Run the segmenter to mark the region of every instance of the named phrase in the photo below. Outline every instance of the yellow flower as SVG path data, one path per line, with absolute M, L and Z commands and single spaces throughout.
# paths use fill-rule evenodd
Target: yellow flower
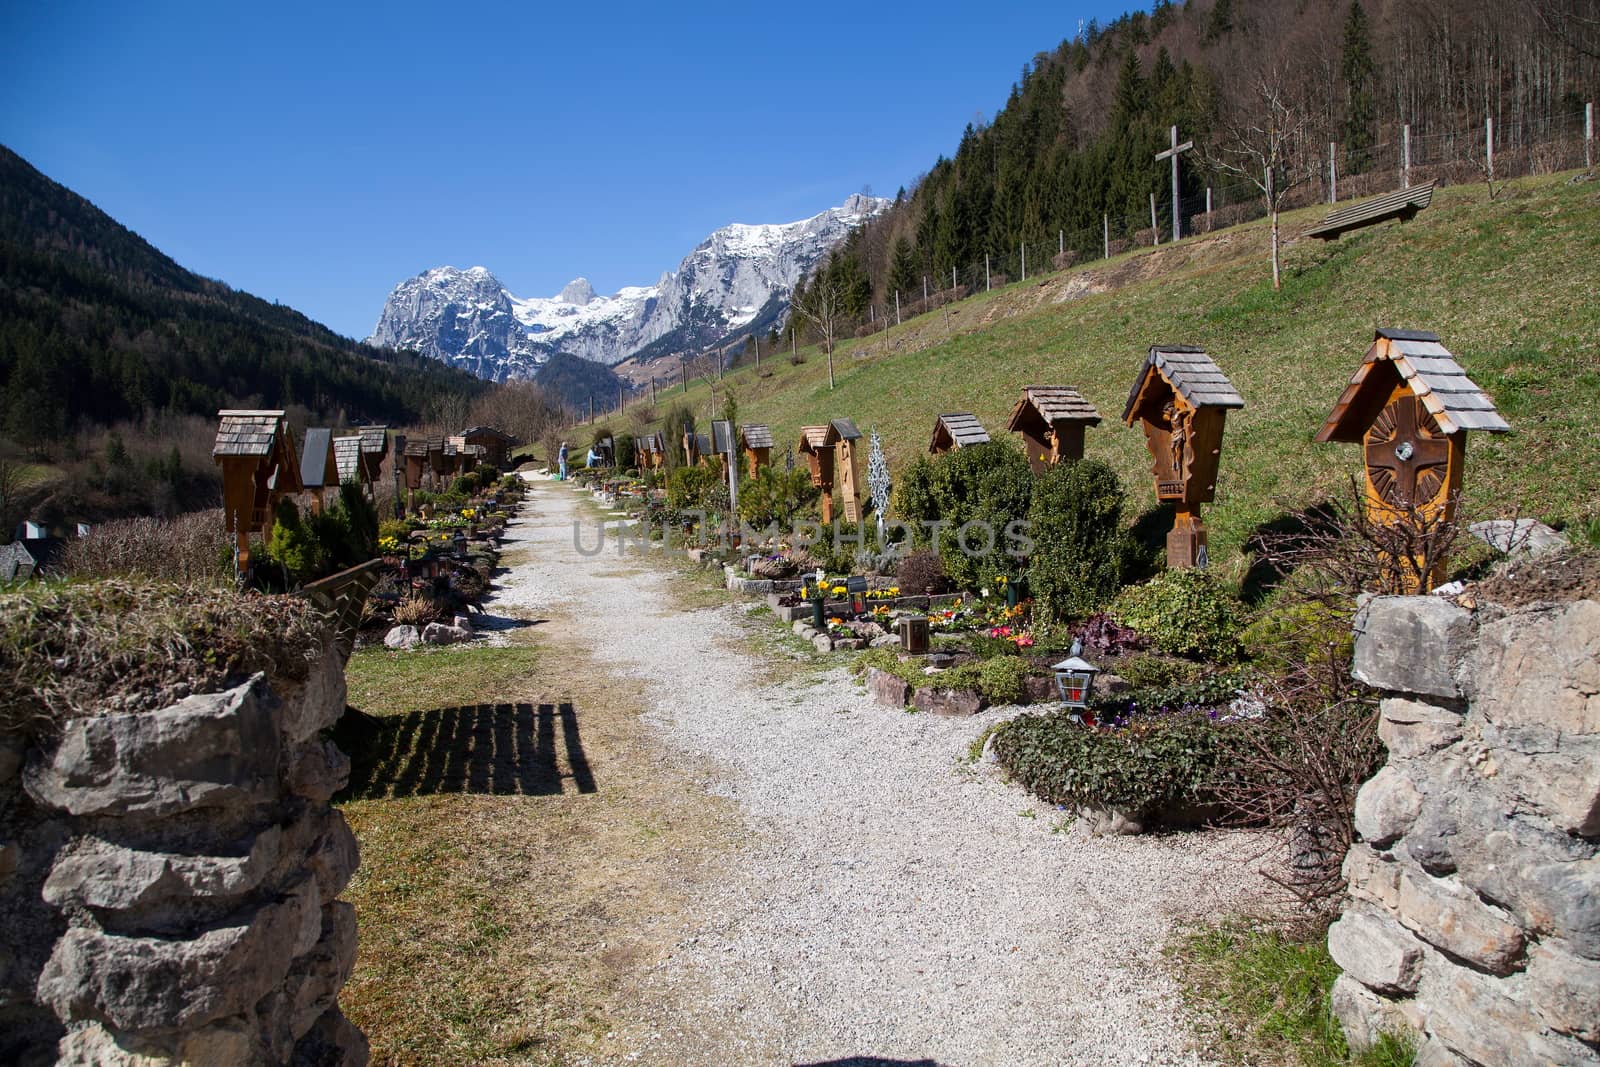
M 837 596 L 843 595 L 847 593 L 847 587 L 843 585 L 835 585 L 830 590 L 831 594 Z

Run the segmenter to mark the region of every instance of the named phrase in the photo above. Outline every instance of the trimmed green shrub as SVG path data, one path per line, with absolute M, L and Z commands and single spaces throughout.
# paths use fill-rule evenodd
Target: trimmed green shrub
M 930 545 L 929 531 L 925 523 L 937 519 L 938 510 L 933 493 L 933 462 L 926 454 L 919 454 L 899 476 L 893 485 L 891 502 L 893 515 L 911 528 L 913 543 L 919 546 Z
M 1035 611 L 1042 610 L 1049 619 L 1059 621 L 1086 616 L 1103 608 L 1119 591 L 1125 550 L 1122 514 L 1126 496 L 1113 469 L 1099 460 L 1083 460 L 1053 466 L 1035 480 L 1029 517 L 1034 548 L 1028 571 L 1029 588 L 1035 600 Z
M 1347 662 L 1353 656 L 1354 636 L 1349 615 L 1317 602 L 1292 603 L 1280 601 L 1272 605 L 1244 630 L 1241 639 L 1247 653 L 1255 661 L 1273 669 L 1285 669 L 1331 657 Z
M 476 493 L 480 485 L 480 477 L 476 471 L 470 471 L 457 476 L 451 483 L 450 492 L 465 497 L 469 497 Z
M 303 522 L 298 507 L 292 499 L 285 498 L 279 501 L 274 516 L 274 525 L 266 547 L 267 554 L 297 582 L 306 582 L 318 577 L 325 560 L 322 546 L 315 532 Z
M 1217 802 L 1217 789 L 1239 776 L 1243 755 L 1239 741 L 1229 727 L 1216 725 L 1202 715 L 1179 715 L 1149 719 L 1117 730 L 1089 728 L 1072 721 L 1064 711 L 1040 715 L 1022 715 L 1001 726 L 995 737 L 994 751 L 1008 774 L 1044 801 L 1070 806 L 1103 805 L 1131 811 L 1141 818 L 1173 804 Z
M 1202 668 L 1191 661 L 1170 659 L 1150 654 L 1140 654 L 1123 661 L 1116 668 L 1116 673 L 1133 688 L 1170 686 L 1196 680 Z
M 999 574 L 1015 578 L 1023 565 L 1019 533 L 1028 514 L 1033 486 L 1032 473 L 1023 454 L 1010 441 L 994 441 L 951 451 L 933 459 L 919 458 L 901 477 L 894 494 L 895 515 L 912 529 L 914 544 L 930 545 L 930 523 L 941 523 L 935 544 L 947 574 L 958 587 L 975 589 L 992 584 Z M 978 524 L 964 531 L 968 523 Z
M 1198 569 L 1170 570 L 1143 585 L 1127 588 L 1117 597 L 1109 612 L 1118 622 L 1146 635 L 1161 651 L 1217 661 L 1230 661 L 1239 653 L 1240 605 L 1236 597 L 1208 572 Z
M 983 660 L 979 668 L 979 689 L 991 704 L 1017 704 L 1022 701 L 1025 690 L 1024 682 L 1029 673 L 1027 662 L 1017 656 L 1005 655 Z
M 709 508 L 711 499 L 721 480 L 719 472 L 713 467 L 697 465 L 693 466 L 681 466 L 671 472 L 667 487 L 667 500 L 672 507 L 682 509 L 694 509 Z
M 755 477 L 742 480 L 739 487 L 739 513 L 742 520 L 753 527 L 762 528 L 775 522 L 782 528 L 787 529 L 801 510 L 816 502 L 820 492 L 812 483 L 808 471 L 801 467 L 789 472 L 768 464 L 761 468 Z

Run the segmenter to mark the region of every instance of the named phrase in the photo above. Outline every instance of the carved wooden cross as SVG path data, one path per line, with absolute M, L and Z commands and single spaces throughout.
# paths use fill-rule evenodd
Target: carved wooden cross
M 1365 448 L 1365 458 L 1374 487 L 1385 502 L 1396 506 L 1415 505 L 1431 498 L 1443 481 L 1450 454 L 1450 443 L 1440 432 L 1438 424 L 1417 397 L 1406 395 L 1397 398 L 1384 408 L 1372 425 Z M 1423 500 L 1418 500 L 1418 488 L 1427 482 L 1422 494 Z
M 1170 148 L 1156 154 L 1155 158 L 1158 162 L 1163 159 L 1171 158 L 1172 220 L 1172 238 L 1174 242 L 1180 240 L 1180 204 L 1178 158 L 1180 153 L 1193 149 L 1194 145 L 1193 141 L 1187 141 L 1180 145 L 1177 139 L 1178 135 L 1177 126 L 1170 126 Z

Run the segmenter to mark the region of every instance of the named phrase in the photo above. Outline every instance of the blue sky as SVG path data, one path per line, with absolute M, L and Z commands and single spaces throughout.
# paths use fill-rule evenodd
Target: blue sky
M 394 283 L 429 267 L 486 265 L 518 296 L 553 295 L 572 277 L 583 274 L 602 292 L 653 281 L 710 231 L 729 222 L 777 222 L 810 216 L 867 187 L 888 197 L 956 145 L 964 123 L 998 109 L 1025 61 L 1075 33 L 1080 19 L 1111 16 L 1132 5 L 1083 2 L 893 7 L 837 4 L 428 4 L 36 3 L 14 0 L 0 11 L 0 141 L 191 269 L 301 310 L 346 335 L 365 337 Z

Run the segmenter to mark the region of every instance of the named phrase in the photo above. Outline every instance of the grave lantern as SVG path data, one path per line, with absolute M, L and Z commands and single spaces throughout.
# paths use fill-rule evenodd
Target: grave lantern
M 1078 652 L 1081 646 L 1075 641 L 1073 655 L 1052 667 L 1063 706 L 1074 709 L 1086 709 L 1099 669 L 1081 658 Z
M 846 579 L 846 590 L 849 597 L 851 614 L 855 616 L 860 616 L 866 613 L 866 595 L 868 588 L 868 579 L 863 576 L 851 576 Z
M 940 455 L 959 448 L 989 442 L 991 437 L 975 416 L 969 412 L 940 414 L 937 418 L 928 450 L 930 455 Z
M 930 624 L 927 616 L 910 616 L 899 619 L 899 633 L 902 650 L 907 653 L 920 655 L 928 653 L 930 641 Z
M 1022 436 L 1030 467 L 1035 475 L 1042 474 L 1047 468 L 1063 461 L 1082 459 L 1087 427 L 1100 425 L 1101 417 L 1096 408 L 1076 390 L 1065 386 L 1030 385 L 1024 388 L 1009 417 L 1007 429 Z
M 1200 505 L 1214 500 L 1225 413 L 1244 406 L 1243 398 L 1204 350 L 1192 346 L 1152 345 L 1131 390 L 1123 418 L 1126 424 L 1142 423 L 1151 457 L 1158 501 L 1175 505 L 1174 527 L 1167 537 L 1167 565 L 1174 569 L 1206 566 L 1206 533 L 1200 517 Z
M 1434 333 L 1380 327 L 1355 374 L 1315 440 L 1363 443 L 1366 474 L 1366 507 L 1374 524 L 1395 525 L 1411 521 L 1425 527 L 1449 523 L 1454 517 L 1463 474 L 1467 431 L 1509 433 L 1510 427 Z M 1409 577 L 1422 593 L 1441 579 L 1445 561 L 1437 558 L 1429 564 L 1417 559 Z

